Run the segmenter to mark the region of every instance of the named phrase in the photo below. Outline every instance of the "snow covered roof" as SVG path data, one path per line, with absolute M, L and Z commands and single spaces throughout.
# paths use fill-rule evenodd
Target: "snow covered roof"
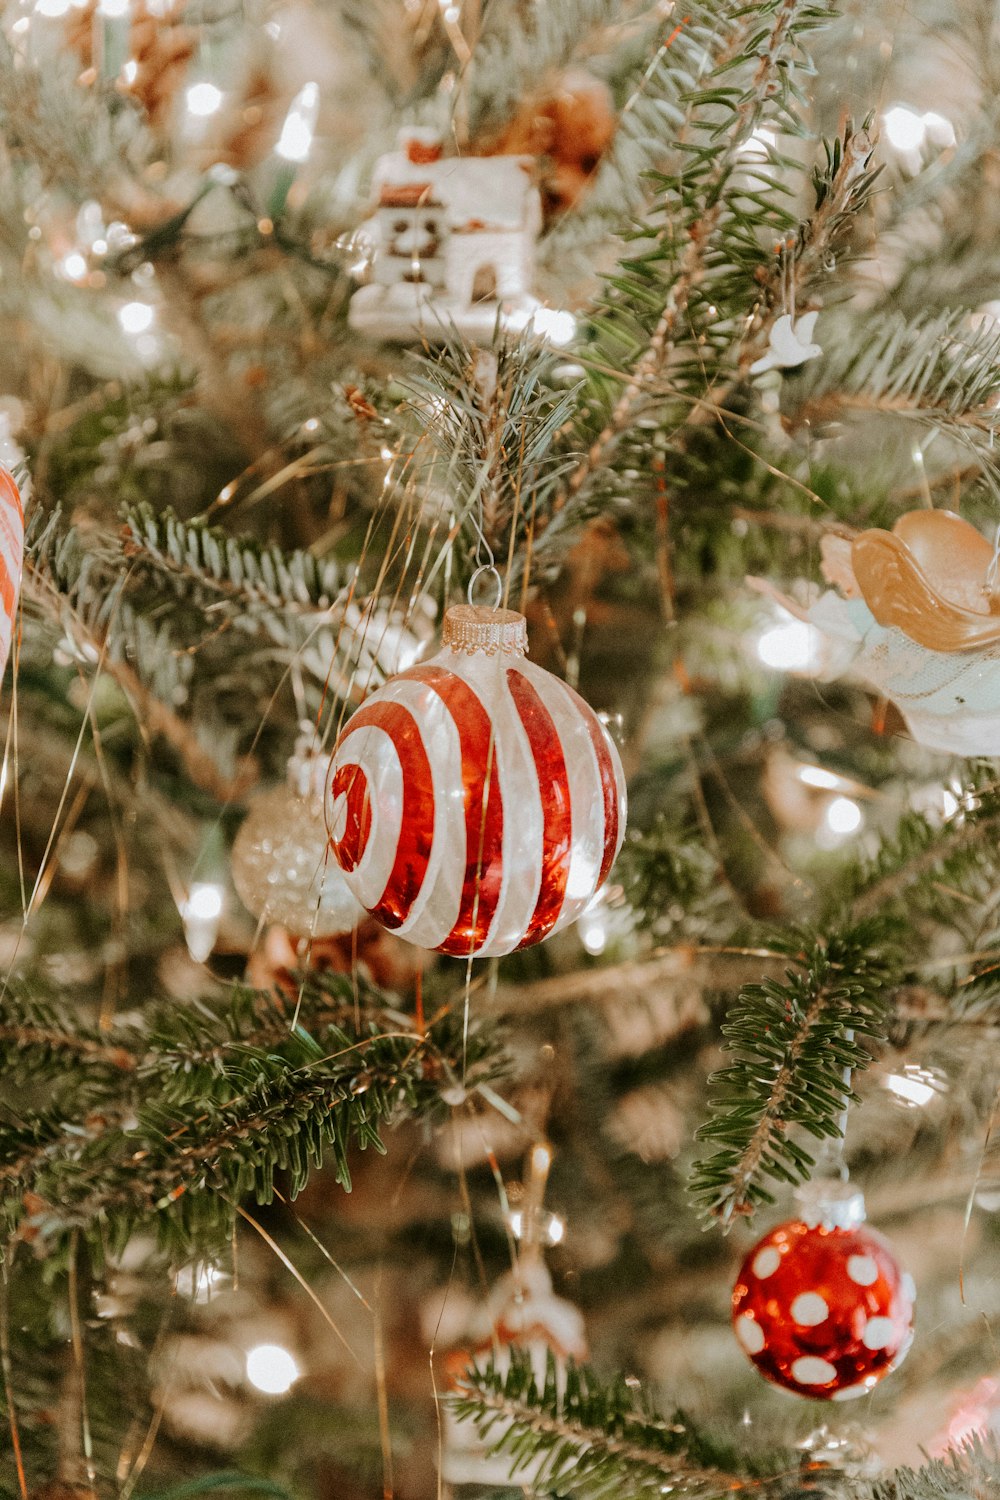
M 531 175 L 535 163 L 530 156 L 452 157 L 429 162 L 413 162 L 402 150 L 382 156 L 376 166 L 373 185 L 376 202 L 384 206 L 418 206 L 422 201 L 445 206 L 450 227 L 456 231 L 517 230 L 528 226 L 537 194 Z

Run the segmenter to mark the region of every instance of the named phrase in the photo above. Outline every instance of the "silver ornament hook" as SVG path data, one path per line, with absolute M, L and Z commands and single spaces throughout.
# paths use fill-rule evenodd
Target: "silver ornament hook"
M 492 605 L 486 606 L 495 609 L 499 608 L 503 595 L 503 582 L 498 569 L 491 563 L 482 565 L 475 569 L 469 581 L 467 591 L 467 599 L 470 606 L 477 607 L 483 607 L 475 598 L 478 583 L 485 575 L 492 579 L 495 590 L 495 595 Z

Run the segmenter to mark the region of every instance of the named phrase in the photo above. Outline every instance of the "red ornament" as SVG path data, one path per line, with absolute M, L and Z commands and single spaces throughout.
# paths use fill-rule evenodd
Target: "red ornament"
M 864 1202 L 860 1193 L 835 1185 L 833 1198 L 818 1199 L 803 1211 L 803 1219 L 785 1222 L 760 1239 L 744 1260 L 732 1296 L 734 1330 L 742 1348 L 764 1377 L 799 1395 L 820 1399 L 845 1400 L 865 1395 L 904 1358 L 912 1340 L 914 1285 L 911 1277 L 901 1270 L 889 1242 L 864 1225 Z
M 348 722 L 334 751 L 327 791 L 327 828 L 348 888 L 377 922 L 419 946 L 463 957 L 504 955 L 554 934 L 580 915 L 606 880 L 625 833 L 626 793 L 619 753 L 595 713 L 569 686 L 523 657 L 527 647 L 525 618 L 515 611 L 462 606 L 447 611 L 442 649 L 433 659 L 398 674 L 370 697 Z

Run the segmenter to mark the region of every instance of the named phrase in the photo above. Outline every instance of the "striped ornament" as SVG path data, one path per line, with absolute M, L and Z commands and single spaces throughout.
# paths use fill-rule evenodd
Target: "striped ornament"
M 24 521 L 20 494 L 12 476 L 4 467 L 0 466 L 0 676 L 3 672 L 10 652 L 21 581 L 23 558 Z
M 441 653 L 394 677 L 354 714 L 334 748 L 325 807 L 332 848 L 354 895 L 378 922 L 419 946 L 459 956 L 499 956 L 542 940 L 577 918 L 606 880 L 624 837 L 626 808 L 624 777 L 616 748 L 596 715 L 574 691 L 550 673 L 528 662 L 525 618 L 512 611 L 460 606 L 447 612 Z

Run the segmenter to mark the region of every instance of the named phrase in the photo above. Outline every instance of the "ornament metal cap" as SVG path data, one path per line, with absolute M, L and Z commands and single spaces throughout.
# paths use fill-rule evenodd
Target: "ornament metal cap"
M 866 1210 L 863 1194 L 852 1183 L 833 1178 L 818 1178 L 804 1185 L 796 1191 L 795 1198 L 802 1221 L 811 1228 L 838 1229 L 853 1229 L 866 1220 Z
M 445 614 L 442 632 L 442 643 L 453 650 L 474 654 L 480 652 L 490 655 L 504 654 L 522 656 L 527 653 L 528 647 L 526 618 L 521 614 L 512 610 L 464 604 L 450 607 Z

